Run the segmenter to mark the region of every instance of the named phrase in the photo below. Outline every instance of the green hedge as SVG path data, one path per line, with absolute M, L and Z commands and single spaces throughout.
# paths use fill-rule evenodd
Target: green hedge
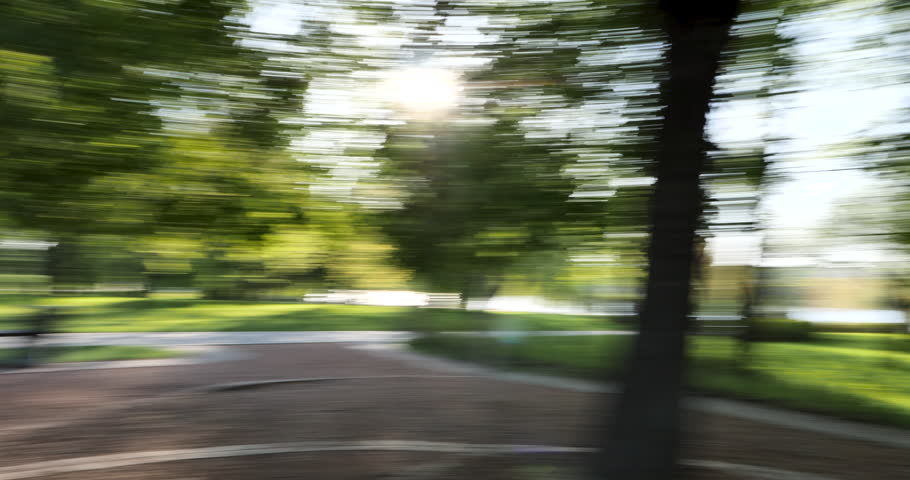
M 813 327 L 816 332 L 843 332 L 848 333 L 852 332 L 859 333 L 907 333 L 907 325 L 904 323 L 815 323 Z
M 802 342 L 812 340 L 813 326 L 810 322 L 797 321 L 789 319 L 755 319 L 750 322 L 746 330 L 746 338 L 752 341 L 763 342 Z

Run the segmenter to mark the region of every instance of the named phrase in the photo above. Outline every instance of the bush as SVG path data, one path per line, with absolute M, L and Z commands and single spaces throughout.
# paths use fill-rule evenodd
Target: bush
M 746 339 L 759 342 L 798 342 L 809 341 L 812 337 L 813 327 L 809 322 L 797 321 L 789 319 L 757 319 L 750 322 L 746 329 Z
M 907 333 L 907 324 L 903 323 L 817 323 L 813 326 L 816 332 L 830 332 L 835 333 L 839 332 L 848 333 Z

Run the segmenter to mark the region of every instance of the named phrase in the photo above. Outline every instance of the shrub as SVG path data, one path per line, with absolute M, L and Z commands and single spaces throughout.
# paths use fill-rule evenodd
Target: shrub
M 867 333 L 907 333 L 907 324 L 903 323 L 816 323 L 814 326 L 815 331 L 820 332 Z
M 813 328 L 809 322 L 797 321 L 789 319 L 757 319 L 750 322 L 746 330 L 746 335 L 748 340 L 760 342 L 801 342 L 810 340 L 812 336 Z

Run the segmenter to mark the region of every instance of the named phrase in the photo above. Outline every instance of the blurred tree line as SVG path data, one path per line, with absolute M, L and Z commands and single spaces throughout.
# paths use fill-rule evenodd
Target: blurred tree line
M 596 32 L 598 22 L 571 5 L 563 14 L 544 6 L 529 8 L 433 5 L 434 23 L 411 18 L 421 9 L 378 2 L 368 7 L 342 2 L 324 2 L 328 11 L 348 11 L 354 25 L 398 24 L 413 31 L 413 38 L 396 53 L 399 64 L 408 52 L 441 52 L 451 48 L 437 40 L 446 18 L 483 15 L 497 21 L 496 59 L 490 66 L 467 73 L 467 81 L 483 85 L 473 94 L 487 101 L 456 114 L 485 121 L 465 128 L 411 119 L 399 125 L 366 126 L 349 116 L 336 123 L 306 119 L 307 87 L 313 79 L 330 80 L 373 68 L 369 63 L 388 54 L 355 43 L 332 18 L 309 18 L 298 35 L 255 32 L 246 22 L 256 6 L 240 1 L 80 1 L 47 3 L 22 0 L 3 5 L 0 40 L 3 92 L 2 228 L 11 237 L 51 243 L 45 255 L 9 255 L 16 272 L 45 277 L 54 288 L 84 287 L 99 283 L 198 288 L 209 298 L 244 298 L 284 289 L 297 293 L 316 287 L 376 288 L 412 286 L 484 296 L 515 275 L 541 284 L 559 274 L 568 257 L 562 252 L 604 249 L 600 237 L 605 224 L 606 171 L 604 160 L 579 160 L 600 155 L 605 147 L 591 127 L 566 132 L 542 131 L 533 139 L 527 134 L 531 123 L 555 112 L 557 123 L 597 90 L 584 86 L 584 77 L 600 67 L 579 65 L 580 48 L 567 46 L 556 55 L 529 42 L 536 37 L 559 43 L 560 24 L 569 20 Z M 334 168 L 299 158 L 294 139 L 328 127 L 381 133 L 382 148 L 344 153 L 377 158 L 382 165 L 373 183 L 361 180 L 358 190 L 374 201 L 389 196 L 408 199 L 394 208 L 371 208 L 367 201 L 312 195 L 313 186 L 334 181 Z M 624 209 L 629 216 L 642 216 L 639 193 Z M 626 228 L 643 229 L 642 221 L 625 219 Z M 630 144 L 644 143 L 631 136 L 615 146 Z M 553 100 L 536 103 L 542 93 Z M 421 133 L 433 139 L 414 141 Z
M 248 23 L 256 5 L 239 1 L 36 2 L 21 0 L 2 6 L 3 112 L 2 227 L 10 235 L 54 243 L 44 257 L 32 255 L 30 275 L 44 276 L 57 288 L 102 284 L 141 284 L 148 288 L 195 287 L 211 298 L 242 298 L 283 290 L 297 295 L 311 287 L 399 288 L 407 285 L 484 297 L 510 283 L 593 301 L 606 295 L 588 280 L 614 270 L 614 291 L 637 292 L 642 272 L 659 98 L 662 40 L 644 5 L 633 4 L 497 5 L 466 1 L 416 5 L 376 2 L 367 7 L 344 2 L 322 2 L 326 12 L 348 12 L 348 17 L 302 19 L 298 34 L 256 32 Z M 445 29 L 464 18 L 483 18 L 487 64 L 464 71 L 463 104 L 443 120 L 410 119 L 372 126 L 353 114 L 333 121 L 306 117 L 310 81 L 340 79 L 360 71 L 395 68 L 432 55 L 468 55 L 468 47 L 445 39 Z M 310 161 L 295 149 L 295 140 L 327 127 L 380 134 L 382 144 L 345 150 L 345 156 L 375 159 L 377 175 L 360 181 L 348 199 L 312 194 L 314 185 L 336 182 L 335 165 Z M 397 25 L 410 36 L 399 46 L 384 51 L 363 46 L 338 26 Z M 741 153 L 725 156 L 723 168 L 755 184 L 760 165 Z M 777 47 L 774 37 L 741 49 L 751 70 Z
M 262 5 L 235 0 L 4 2 L 0 33 L 3 166 L 0 172 L 0 223 L 7 238 L 54 243 L 45 256 L 27 248 L 6 256 L 6 274 L 45 276 L 57 286 L 139 282 L 151 286 L 194 286 L 217 298 L 250 295 L 277 287 L 418 287 L 484 296 L 517 278 L 527 285 L 549 284 L 550 294 L 578 297 L 597 290 L 589 280 L 612 270 L 635 280 L 617 283 L 631 289 L 642 277 L 659 121 L 666 39 L 647 2 L 568 2 L 559 6 L 462 1 L 419 4 L 372 2 L 368 7 L 341 1 L 316 2 L 325 14 L 300 17 L 297 33 L 275 33 L 250 26 L 250 19 Z M 712 110 L 743 104 L 772 117 L 776 103 L 804 87 L 794 80 L 793 40 L 782 27 L 789 19 L 814 15 L 833 4 L 762 0 L 747 3 L 734 25 L 718 71 Z M 484 59 L 462 70 L 462 104 L 441 119 L 408 118 L 379 122 L 364 113 L 310 114 L 310 82 L 332 82 L 445 56 Z M 728 231 L 762 232 L 761 198 L 777 174 L 769 165 L 787 161 L 785 131 L 764 133 L 759 140 L 703 144 L 710 160 L 702 177 L 706 213 L 697 227 L 700 240 Z M 907 129 L 874 131 L 839 148 L 891 182 L 881 193 L 902 206 Z M 872 236 L 907 245 L 901 209 L 854 214 L 861 201 L 844 206 L 849 221 L 840 223 L 836 237 Z M 297 140 L 331 128 L 379 139 L 342 149 L 336 160 L 297 149 Z M 342 195 L 327 195 L 314 187 L 345 183 L 338 171 L 347 161 L 364 171 Z M 894 16 L 882 43 L 906 31 L 905 6 L 881 3 Z M 383 48 L 357 40 L 389 28 L 401 41 Z M 459 42 L 451 31 L 474 20 L 477 39 Z M 887 77 L 894 83 L 905 80 L 899 71 Z

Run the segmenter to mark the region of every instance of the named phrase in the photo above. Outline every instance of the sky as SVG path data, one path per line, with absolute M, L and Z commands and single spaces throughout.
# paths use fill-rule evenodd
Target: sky
M 795 154 L 777 156 L 776 169 L 785 173 L 767 192 L 763 203 L 769 229 L 782 235 L 810 236 L 813 228 L 822 224 L 833 215 L 831 207 L 836 201 L 875 187 L 876 180 L 860 169 L 855 160 L 838 156 L 838 147 L 858 134 L 900 121 L 904 109 L 910 107 L 910 87 L 904 84 L 906 59 L 901 49 L 906 43 L 883 44 L 859 49 L 852 48 L 889 30 L 880 1 L 869 0 L 837 5 L 823 12 L 805 16 L 781 26 L 782 33 L 795 39 L 793 55 L 799 64 L 793 80 L 804 87 L 799 93 L 785 97 L 772 106 L 770 117 L 765 116 L 766 106 L 747 102 L 736 102 L 716 108 L 709 116 L 709 138 L 720 146 L 759 141 L 769 135 L 785 135 L 788 139 L 782 148 Z M 253 29 L 262 32 L 288 34 L 298 33 L 302 19 L 309 17 L 320 18 L 328 14 L 323 7 L 276 1 L 260 4 L 247 18 Z M 325 85 L 317 83 L 311 87 L 311 99 L 305 107 L 310 114 L 346 114 L 362 108 L 364 99 L 354 94 L 338 96 L 339 84 Z M 713 255 L 716 263 L 744 263 L 756 258 L 759 242 L 755 236 L 733 235 L 712 239 Z M 406 32 L 389 25 L 360 26 L 346 25 L 345 18 L 334 18 L 340 22 L 342 31 L 362 37 L 360 41 L 378 49 L 395 50 L 406 41 Z M 460 17 L 459 24 L 447 25 L 444 34 L 449 42 L 467 44 L 481 43 L 489 39 L 477 29 L 485 20 Z M 351 138 L 339 138 L 339 130 L 314 131 L 300 146 L 324 152 L 332 144 L 342 144 Z M 485 61 L 475 57 L 463 56 L 437 61 L 436 67 L 461 68 Z M 871 250 L 855 249 L 856 260 L 880 260 L 881 255 Z M 338 174 L 357 177 L 356 168 L 370 169 L 349 165 Z M 795 252 L 788 261 L 797 264 L 804 260 Z M 842 259 L 852 256 L 848 250 L 836 253 Z M 378 109 L 371 113 L 381 117 L 389 112 Z M 368 142 L 381 143 L 382 138 L 372 138 Z
M 839 200 L 858 197 L 879 187 L 879 181 L 863 170 L 857 160 L 839 155 L 839 146 L 870 131 L 881 131 L 888 126 L 906 123 L 906 110 L 910 105 L 910 87 L 904 81 L 907 75 L 905 49 L 906 42 L 893 42 L 851 51 L 851 47 L 880 36 L 894 27 L 887 22 L 881 2 L 867 1 L 841 5 L 783 27 L 784 33 L 795 38 L 794 56 L 799 63 L 795 79 L 806 89 L 774 107 L 771 120 L 762 120 L 760 106 L 740 104 L 718 113 L 709 126 L 713 140 L 719 144 L 758 140 L 767 133 L 789 137 L 785 149 L 799 153 L 778 160 L 776 167 L 787 174 L 769 189 L 764 202 L 769 226 L 780 235 L 795 237 L 810 237 L 814 227 L 821 227 L 838 213 L 831 208 Z M 719 245 L 717 261 L 737 263 L 758 245 L 753 239 L 726 238 L 714 241 Z M 836 249 L 829 255 L 837 260 L 886 261 L 886 255 L 878 249 L 857 247 Z M 785 263 L 797 264 L 806 263 L 806 258 L 795 252 Z

